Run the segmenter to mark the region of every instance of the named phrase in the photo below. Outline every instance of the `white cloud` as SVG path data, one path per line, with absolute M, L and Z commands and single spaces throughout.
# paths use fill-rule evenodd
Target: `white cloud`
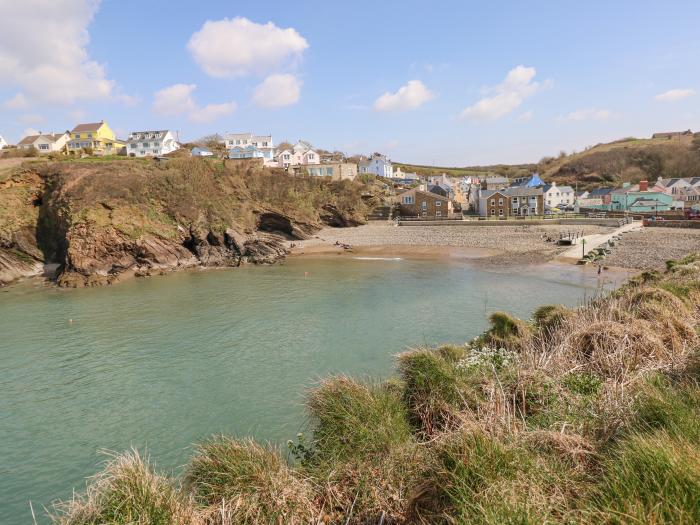
M 25 98 L 32 101 L 65 104 L 86 100 L 106 100 L 114 98 L 115 82 L 107 78 L 104 66 L 90 58 L 87 49 L 89 38 L 88 27 L 99 6 L 99 0 L 23 0 L 19 1 L 2 1 L 0 21 L 0 85 L 20 88 Z
M 158 114 L 168 116 L 188 114 L 188 118 L 191 122 L 200 123 L 208 123 L 233 113 L 237 109 L 237 105 L 234 101 L 218 104 L 209 104 L 203 107 L 199 106 L 194 99 L 193 94 L 197 87 L 195 84 L 176 84 L 157 91 L 154 95 L 153 111 Z
M 614 115 L 610 110 L 590 108 L 585 108 L 574 111 L 564 116 L 558 118 L 558 120 L 576 121 L 593 120 L 608 120 Z
M 29 106 L 29 102 L 24 94 L 20 92 L 18 93 L 12 98 L 8 100 L 3 103 L 3 107 L 14 110 L 18 110 L 25 109 Z
M 233 113 L 237 108 L 237 104 L 234 102 L 227 102 L 229 103 L 215 104 L 211 104 L 207 105 L 202 108 L 193 110 L 190 114 L 189 120 L 196 123 L 205 123 L 212 122 Z
M 377 99 L 374 104 L 374 110 L 382 112 L 389 111 L 402 111 L 415 109 L 434 98 L 434 94 L 419 80 L 410 80 L 407 84 L 403 86 L 395 93 L 386 92 Z
M 518 116 L 518 120 L 523 121 L 528 121 L 532 119 L 534 115 L 534 110 L 530 110 L 525 112 Z
M 461 117 L 477 120 L 494 120 L 502 117 L 510 113 L 520 106 L 524 100 L 538 92 L 544 86 L 535 80 L 536 68 L 519 65 L 507 73 L 504 82 L 486 91 L 495 94 L 485 97 L 462 111 Z M 544 85 L 548 85 L 548 80 Z
M 153 110 L 157 113 L 163 115 L 177 115 L 193 111 L 196 107 L 192 94 L 196 88 L 196 84 L 176 84 L 157 91 L 154 96 Z
M 306 40 L 293 28 L 281 29 L 271 22 L 259 24 L 242 17 L 231 19 L 226 18 L 216 21 L 207 21 L 200 30 L 192 35 L 187 46 L 194 59 L 207 74 L 214 77 L 227 77 L 244 76 L 250 74 L 263 74 L 294 65 L 309 46 Z
M 655 99 L 659 101 L 668 102 L 672 102 L 684 99 L 694 95 L 696 90 L 690 89 L 684 89 L 678 88 L 676 89 L 672 89 L 663 93 L 656 95 Z
M 257 106 L 271 108 L 288 106 L 297 103 L 300 97 L 300 93 L 302 82 L 292 74 L 275 74 L 269 76 L 260 84 L 255 88 L 253 96 L 253 101 Z

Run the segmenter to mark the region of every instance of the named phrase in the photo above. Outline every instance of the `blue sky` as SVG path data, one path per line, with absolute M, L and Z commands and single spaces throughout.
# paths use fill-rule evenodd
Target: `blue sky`
M 319 147 L 352 153 L 384 151 L 397 161 L 444 165 L 525 162 L 627 136 L 647 136 L 656 131 L 700 128 L 700 4 L 696 1 L 592 1 L 466 2 L 360 1 L 246 2 L 207 0 L 167 3 L 106 0 L 0 0 L 0 123 L 0 133 L 13 143 L 30 129 L 46 131 L 72 128 L 76 123 L 105 119 L 122 137 L 132 130 L 160 128 L 178 129 L 183 141 L 226 130 L 272 133 L 275 141 L 305 139 Z

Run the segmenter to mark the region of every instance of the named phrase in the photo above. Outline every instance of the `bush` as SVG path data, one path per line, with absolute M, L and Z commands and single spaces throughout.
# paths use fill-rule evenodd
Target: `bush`
M 195 525 L 204 523 L 196 514 L 190 500 L 171 480 L 154 472 L 147 458 L 143 458 L 135 449 L 130 452 L 113 456 L 106 464 L 105 468 L 89 482 L 86 493 L 82 496 L 75 496 L 71 501 L 55 504 L 52 522 L 61 525 L 134 524 L 163 525 L 171 525 L 175 523 L 185 523 Z
M 491 328 L 484 335 L 485 342 L 490 346 L 501 347 L 511 350 L 517 350 L 522 348 L 529 340 L 532 334 L 526 323 L 503 312 L 495 312 L 490 315 Z
M 235 524 L 307 524 L 318 515 L 313 498 L 311 486 L 297 475 L 285 464 L 277 451 L 259 445 L 249 440 L 237 440 L 225 437 L 216 437 L 197 445 L 195 454 L 187 467 L 185 479 L 186 486 L 190 488 L 197 503 L 206 509 L 204 513 L 209 522 L 222 525 Z

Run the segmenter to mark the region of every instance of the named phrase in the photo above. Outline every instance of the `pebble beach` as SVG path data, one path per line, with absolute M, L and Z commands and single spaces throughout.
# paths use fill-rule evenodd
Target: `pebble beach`
M 455 255 L 477 259 L 480 264 L 503 266 L 544 263 L 552 260 L 568 248 L 555 245 L 550 239 L 557 239 L 562 234 L 576 233 L 587 235 L 612 232 L 615 228 L 596 225 L 535 225 L 479 226 L 461 224 L 444 226 L 396 226 L 392 223 L 372 222 L 366 225 L 349 228 L 325 228 L 312 238 L 301 242 L 295 242 L 291 252 L 295 255 L 331 254 L 428 256 Z M 646 228 L 638 232 L 627 232 L 605 260 L 605 266 L 635 269 L 659 269 L 664 267 L 666 260 L 682 257 L 693 251 L 700 250 L 700 230 L 665 228 Z M 347 250 L 337 244 L 350 246 L 353 250 Z

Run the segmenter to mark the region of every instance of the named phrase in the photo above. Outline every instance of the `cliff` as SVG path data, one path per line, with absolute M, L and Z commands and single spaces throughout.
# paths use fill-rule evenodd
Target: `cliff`
M 26 163 L 0 179 L 0 283 L 7 283 L 19 277 L 40 274 L 46 264 L 58 264 L 56 280 L 60 286 L 88 286 L 108 284 L 130 275 L 142 276 L 195 266 L 236 266 L 247 263 L 270 263 L 286 255 L 283 241 L 306 239 L 324 225 L 345 226 L 362 224 L 372 203 L 371 189 L 358 182 L 335 182 L 304 177 L 293 177 L 243 162 L 187 158 L 157 162 L 137 159 L 111 160 L 89 159 L 49 163 L 43 162 Z

